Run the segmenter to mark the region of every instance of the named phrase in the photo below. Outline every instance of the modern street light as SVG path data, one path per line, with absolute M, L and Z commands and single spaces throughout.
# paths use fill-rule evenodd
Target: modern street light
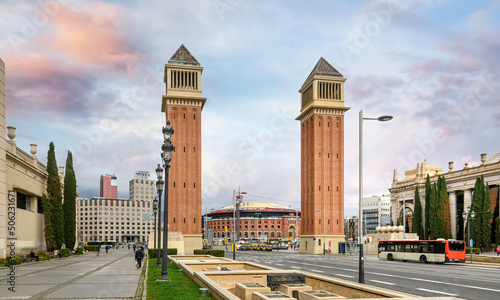
M 154 231 L 153 239 L 154 241 L 154 249 L 156 249 L 157 241 L 156 228 L 157 222 L 157 218 L 156 218 L 158 210 L 158 200 L 155 196 L 155 200 L 154 198 L 153 203 L 154 223 L 154 227 L 153 225 Z
M 240 221 L 239 214 L 239 204 L 241 203 L 243 196 L 240 195 L 244 194 L 248 194 L 245 192 L 238 192 L 238 193 L 237 197 L 235 193 L 237 191 L 233 190 L 234 209 L 233 212 L 233 235 L 234 241 L 232 241 L 233 243 L 233 260 L 236 260 L 236 251 L 237 249 L 236 242 L 239 238 L 239 234 L 240 230 L 239 231 L 240 226 L 239 225 Z M 236 231 L 236 215 L 237 217 L 238 228 Z
M 462 213 L 463 219 L 467 221 L 468 233 L 468 246 L 470 247 L 470 251 L 471 265 L 472 263 L 472 249 L 473 245 L 471 240 L 470 237 L 470 232 L 471 222 L 474 218 L 475 216 L 475 212 L 472 210 L 470 205 L 467 206 L 467 211 L 465 211 Z
M 325 244 L 326 243 L 325 236 L 325 210 L 323 209 L 321 210 L 315 210 L 318 212 L 322 211 L 323 215 L 322 219 L 323 227 L 323 255 L 327 254 L 326 253 Z
M 363 118 L 363 110 L 360 110 L 359 115 L 359 212 L 358 229 L 359 259 L 359 283 L 364 283 L 364 267 L 363 254 L 362 231 L 362 225 L 361 221 L 362 211 L 363 183 L 363 121 L 366 120 L 389 121 L 394 117 L 390 116 L 381 116 L 377 118 Z
M 162 203 L 161 198 L 164 186 L 163 175 L 163 170 L 160 165 L 159 163 L 157 167 L 155 170 L 157 177 L 156 187 L 158 192 L 158 212 L 157 233 L 157 242 L 158 240 L 157 246 L 158 244 L 157 253 L 157 262 L 156 267 L 161 267 L 161 259 L 160 261 L 161 255 L 161 223 Z
M 168 258 L 167 259 L 168 251 L 168 197 L 169 177 L 169 173 L 170 163 L 173 155 L 174 147 L 171 142 L 172 136 L 174 132 L 173 128 L 170 126 L 170 122 L 167 120 L 167 126 L 162 128 L 162 130 L 164 137 L 164 142 L 161 148 L 162 150 L 162 157 L 164 165 L 165 177 L 165 203 L 164 216 L 163 225 L 164 223 L 163 240 L 162 269 L 161 274 L 162 274 L 159 280 L 164 281 L 171 281 L 168 277 L 168 272 L 167 268 Z

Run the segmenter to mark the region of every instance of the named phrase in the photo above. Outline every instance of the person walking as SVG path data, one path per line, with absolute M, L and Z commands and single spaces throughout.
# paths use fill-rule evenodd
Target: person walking
M 97 256 L 99 256 L 100 250 L 100 245 L 97 245 L 96 248 Z
M 144 253 L 141 248 L 138 248 L 136 252 L 135 253 L 135 258 L 137 262 L 136 266 L 138 270 L 139 269 L 141 268 L 141 263 L 144 256 Z
M 497 245 L 496 252 L 497 252 L 497 256 L 499 256 L 500 254 L 500 245 Z

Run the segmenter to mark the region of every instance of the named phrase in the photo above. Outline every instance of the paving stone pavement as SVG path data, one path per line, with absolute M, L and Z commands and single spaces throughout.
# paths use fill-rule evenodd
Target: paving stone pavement
M 53 259 L 48 261 L 24 263 L 15 267 L 15 274 L 13 282 L 8 282 L 12 279 L 9 275 L 10 269 L 6 268 L 0 268 L 0 299 L 123 299 L 141 299 L 142 284 L 144 273 L 135 266 L 134 254 L 132 249 L 112 249 L 107 254 L 103 250 L 98 257 L 95 252 L 77 256 Z M 8 290 L 15 283 L 14 292 Z

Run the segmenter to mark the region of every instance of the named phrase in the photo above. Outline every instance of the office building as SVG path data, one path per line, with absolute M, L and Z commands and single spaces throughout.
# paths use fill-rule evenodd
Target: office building
M 118 198 L 117 185 L 117 178 L 115 174 L 102 174 L 100 178 L 100 197 L 111 199 L 116 199 Z
M 134 242 L 147 242 L 149 235 L 152 234 L 153 218 L 152 200 L 141 200 L 113 199 L 98 197 L 89 199 L 81 198 L 77 199 L 77 242 L 98 241 L 109 241 L 121 243 Z
M 143 200 L 150 201 L 154 199 L 156 195 L 156 189 L 155 185 L 156 181 L 150 179 L 150 174 L 146 171 L 137 171 L 134 175 L 134 179 L 129 181 L 129 199 L 133 201 L 136 200 Z
M 377 196 L 367 197 L 363 198 L 362 208 L 363 220 L 362 218 L 363 234 L 371 233 L 375 232 L 376 227 L 385 226 L 391 225 L 391 195 L 383 195 L 381 196 Z

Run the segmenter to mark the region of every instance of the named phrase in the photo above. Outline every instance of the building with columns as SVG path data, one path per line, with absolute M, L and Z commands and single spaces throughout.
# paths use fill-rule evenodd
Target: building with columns
M 332 252 L 338 252 L 338 242 L 344 242 L 344 114 L 349 108 L 344 105 L 344 83 L 347 79 L 322 57 L 321 57 L 299 90 L 301 94 L 301 106 L 300 115 L 295 119 L 300 121 L 301 131 L 301 195 L 302 227 L 300 253 L 315 254 L 320 254 L 331 245 Z
M 462 216 L 462 212 L 471 204 L 473 192 L 476 180 L 479 176 L 484 176 L 484 181 L 489 184 L 491 203 L 490 209 L 495 219 L 499 213 L 500 161 L 500 153 L 498 153 L 487 160 L 487 154 L 481 154 L 481 165 L 474 167 L 469 167 L 467 162 L 461 169 L 455 169 L 454 162 L 449 162 L 448 168 L 448 172 L 442 173 L 442 167 L 428 165 L 427 160 L 422 163 L 418 163 L 416 168 L 409 170 L 405 172 L 405 178 L 399 180 L 395 169 L 394 174 L 393 182 L 389 190 L 391 194 L 392 212 L 392 219 L 395 225 L 399 219 L 402 220 L 403 204 L 403 198 L 405 203 L 405 215 L 407 224 L 411 223 L 414 209 L 414 200 L 415 188 L 418 186 L 422 204 L 422 209 L 425 210 L 425 185 L 427 174 L 430 176 L 431 184 L 436 183 L 440 174 L 445 177 L 449 196 L 450 214 L 451 218 L 452 238 L 454 239 L 465 240 L 464 235 L 465 223 Z
M 193 249 L 202 249 L 202 238 L 201 225 L 202 219 L 201 196 L 201 113 L 207 98 L 202 97 L 201 82 L 201 76 L 203 69 L 200 64 L 184 45 L 181 45 L 165 66 L 164 75 L 164 81 L 166 85 L 166 93 L 162 98 L 161 111 L 165 113 L 166 121 L 169 121 L 174 131 L 172 138 L 172 143 L 175 148 L 172 158 L 169 174 L 168 186 L 169 236 L 182 236 L 182 241 L 176 243 L 179 253 L 193 253 Z

